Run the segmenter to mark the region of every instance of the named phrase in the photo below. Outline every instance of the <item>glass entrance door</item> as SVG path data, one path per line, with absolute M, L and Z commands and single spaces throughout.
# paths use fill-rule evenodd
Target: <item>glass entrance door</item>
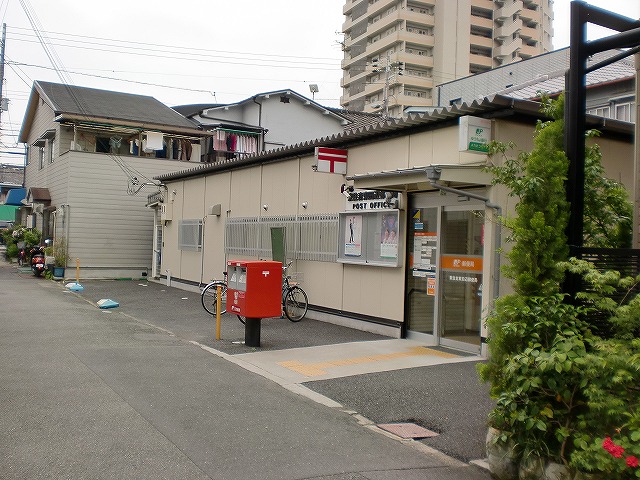
M 482 300 L 483 236 L 484 221 L 483 210 L 450 210 L 445 208 L 442 214 L 440 268 L 440 287 L 441 306 L 439 314 L 439 335 L 441 344 L 461 348 L 475 350 L 473 346 L 480 350 L 481 307 Z
M 432 344 L 439 344 L 475 353 L 480 353 L 481 340 L 482 282 L 484 238 L 484 203 L 470 201 L 461 206 L 457 197 L 443 196 L 439 194 L 418 194 L 412 200 L 408 228 L 408 254 L 405 305 L 408 336 Z
M 438 226 L 439 208 L 415 208 L 408 228 L 409 246 L 409 263 L 407 279 L 407 289 L 406 308 L 408 313 L 409 329 L 414 332 L 431 336 L 434 335 L 436 303 L 436 286 L 438 243 Z

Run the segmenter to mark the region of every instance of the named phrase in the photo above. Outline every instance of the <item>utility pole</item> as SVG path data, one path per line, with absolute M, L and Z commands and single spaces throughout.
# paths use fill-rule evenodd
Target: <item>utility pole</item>
M 398 75 L 403 75 L 404 63 L 402 62 L 391 62 L 389 54 L 387 54 L 384 65 L 380 68 L 378 68 L 378 64 L 374 63 L 374 72 L 385 72 L 385 81 L 383 91 L 383 116 L 385 119 L 389 117 L 389 91 L 392 72 Z
M 2 36 L 0 48 L 0 123 L 1 119 L 2 112 L 6 103 L 3 94 L 4 75 L 5 57 L 6 30 L 6 23 L 3 23 L 2 30 Z
M 390 65 L 390 57 L 388 53 L 387 55 L 385 65 L 385 83 L 383 91 L 383 116 L 386 120 L 389 115 L 389 95 L 390 73 L 391 68 Z

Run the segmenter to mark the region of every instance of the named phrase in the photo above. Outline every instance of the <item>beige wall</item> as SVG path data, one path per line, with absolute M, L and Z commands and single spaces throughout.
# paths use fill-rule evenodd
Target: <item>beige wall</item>
M 340 193 L 340 185 L 347 182 L 342 175 L 313 172 L 313 156 L 306 156 L 209 176 L 172 182 L 168 186 L 169 193 L 174 189 L 178 192 L 173 221 L 165 226 L 162 272 L 168 267 L 185 281 L 205 283 L 212 278 L 220 278 L 227 259 L 224 253 L 224 222 L 226 218 L 337 213 L 345 210 L 346 200 Z M 303 273 L 303 285 L 312 304 L 358 314 L 400 321 L 404 320 L 404 300 L 405 266 L 402 259 L 402 265 L 396 268 L 324 262 L 296 261 L 292 271 Z M 486 162 L 486 155 L 458 152 L 458 126 L 450 126 L 431 131 L 371 142 L 349 148 L 348 175 L 377 172 L 438 164 L 466 165 Z M 205 217 L 204 262 L 200 265 L 196 254 L 178 252 L 177 247 L 177 227 L 179 216 L 176 212 L 186 212 L 194 218 Z M 514 154 L 533 148 L 533 125 L 497 119 L 493 124 L 493 137 L 501 142 L 512 141 L 517 145 Z M 628 163 L 628 174 L 623 160 L 632 149 L 632 144 L 617 141 L 598 139 L 602 145 L 608 171 L 620 171 L 621 178 L 630 177 L 632 163 Z M 502 206 L 504 216 L 512 213 L 516 202 L 502 187 L 487 187 L 485 193 L 491 201 Z M 496 219 L 494 210 L 488 207 L 485 237 L 489 252 L 496 241 Z M 494 263 L 488 260 L 485 265 L 487 307 L 493 293 Z M 221 203 L 222 217 L 206 216 L 207 206 Z M 404 227 L 398 258 L 406 258 Z M 510 281 L 501 277 L 500 293 L 508 293 Z M 186 207 L 179 203 L 181 198 L 189 199 L 190 206 Z M 485 252 L 486 257 L 496 258 L 495 253 Z M 503 243 L 509 232 L 502 231 Z M 266 204 L 269 209 L 265 212 L 261 206 Z M 504 253 L 499 260 L 504 265 Z

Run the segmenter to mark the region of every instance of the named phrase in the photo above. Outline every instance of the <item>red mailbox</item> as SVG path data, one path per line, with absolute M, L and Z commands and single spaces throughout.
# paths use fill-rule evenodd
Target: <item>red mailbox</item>
M 228 261 L 228 272 L 227 311 L 249 318 L 260 318 L 279 317 L 281 313 L 282 263 L 274 261 Z

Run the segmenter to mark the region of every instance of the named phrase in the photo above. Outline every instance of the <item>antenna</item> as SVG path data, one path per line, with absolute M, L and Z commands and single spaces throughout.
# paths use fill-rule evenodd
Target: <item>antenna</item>
M 312 99 L 315 100 L 315 93 L 319 92 L 319 88 L 317 84 L 310 84 L 309 87 L 310 91 L 312 94 Z

